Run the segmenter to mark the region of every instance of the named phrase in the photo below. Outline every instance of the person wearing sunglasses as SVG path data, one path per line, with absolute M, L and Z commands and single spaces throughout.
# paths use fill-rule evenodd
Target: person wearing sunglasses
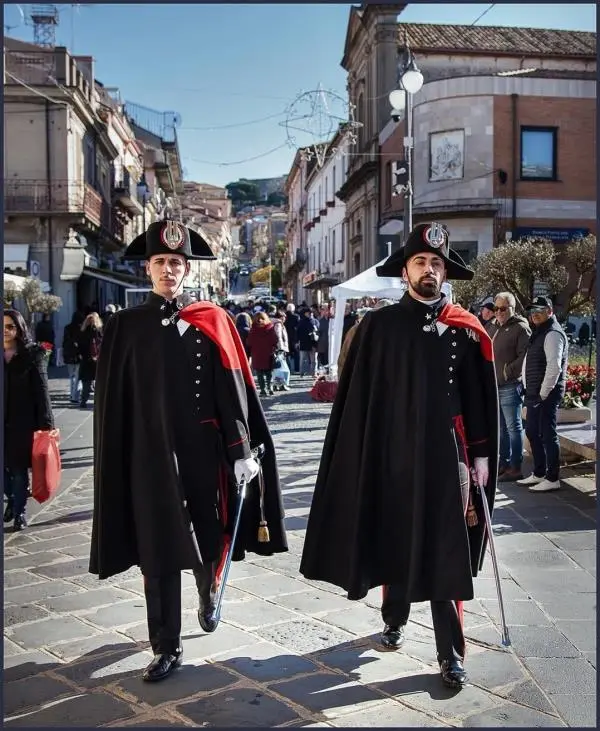
M 3 316 L 4 377 L 4 490 L 7 500 L 4 516 L 4 522 L 14 521 L 14 531 L 21 531 L 26 525 L 26 505 L 28 494 L 29 476 L 28 472 L 32 464 L 33 439 L 35 430 L 51 430 L 54 425 L 47 380 L 45 351 L 42 347 L 32 342 L 23 316 L 16 310 L 6 309 Z
M 500 409 L 500 442 L 499 481 L 504 482 L 515 481 L 523 478 L 522 470 L 523 450 L 523 424 L 522 419 L 523 389 L 521 373 L 531 331 L 526 319 L 515 314 L 516 300 L 511 292 L 502 292 L 496 295 L 494 302 L 494 319 L 487 323 L 486 329 L 493 341 Z
M 531 447 L 534 466 L 533 473 L 527 477 L 518 481 L 518 485 L 527 486 L 531 492 L 547 492 L 559 489 L 560 448 L 557 430 L 558 409 L 565 392 L 568 361 L 568 338 L 553 313 L 553 303 L 548 297 L 538 296 L 526 310 L 534 326 L 523 365 L 523 374 L 525 391 L 526 421 L 526 433 Z

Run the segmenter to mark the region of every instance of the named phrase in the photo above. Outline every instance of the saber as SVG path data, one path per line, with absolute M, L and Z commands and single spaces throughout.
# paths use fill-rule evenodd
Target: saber
M 510 648 L 511 644 L 505 616 L 503 600 L 499 573 L 492 528 L 491 517 L 486 495 L 484 489 L 478 484 L 474 469 L 471 471 L 473 482 L 481 498 L 484 513 L 486 529 L 488 535 L 489 545 L 491 556 L 501 616 L 502 630 L 502 645 Z
M 228 550 L 227 556 L 222 575 L 215 604 L 215 608 L 211 616 L 211 620 L 215 622 L 215 630 L 220 620 L 223 597 L 232 560 L 235 543 L 239 528 L 243 506 L 247 488 L 247 480 L 243 478 L 237 485 L 238 498 L 234 523 L 231 540 Z M 264 455 L 265 451 L 264 444 L 252 450 L 252 457 L 258 461 L 260 466 L 260 461 Z

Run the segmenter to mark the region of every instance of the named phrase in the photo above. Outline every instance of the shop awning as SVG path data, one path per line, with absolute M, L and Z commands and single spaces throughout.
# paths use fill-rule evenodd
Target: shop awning
M 83 275 L 87 276 L 121 286 L 125 288 L 134 288 L 146 287 L 148 286 L 148 282 L 133 276 L 123 275 L 113 272 L 108 273 L 104 271 L 94 269 L 86 266 L 83 270 Z
M 4 244 L 4 269 L 21 269 L 28 272 L 29 244 Z

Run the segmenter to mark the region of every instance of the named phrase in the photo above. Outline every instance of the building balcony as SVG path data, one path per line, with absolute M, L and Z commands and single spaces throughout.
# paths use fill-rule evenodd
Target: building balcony
M 113 198 L 114 202 L 119 204 L 129 212 L 132 217 L 143 213 L 143 206 L 138 197 L 137 189 L 138 183 L 134 181 L 129 171 L 125 170 L 121 179 L 114 179 L 113 186 Z
M 5 215 L 56 216 L 64 215 L 81 218 L 95 226 L 100 227 L 102 220 L 102 198 L 89 184 L 82 181 L 54 180 L 50 182 L 37 179 L 4 180 L 4 207 Z

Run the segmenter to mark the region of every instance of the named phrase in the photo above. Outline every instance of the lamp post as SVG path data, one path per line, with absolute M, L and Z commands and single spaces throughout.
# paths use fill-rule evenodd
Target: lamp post
M 392 118 L 399 118 L 404 107 L 406 123 L 405 129 L 406 133 L 404 139 L 405 169 L 399 171 L 399 176 L 402 181 L 401 187 L 404 194 L 404 214 L 403 218 L 405 243 L 412 229 L 413 205 L 413 189 L 412 152 L 414 144 L 413 136 L 413 105 L 412 96 L 422 88 L 424 80 L 423 76 L 418 68 L 414 57 L 406 40 L 404 49 L 399 52 L 400 59 L 398 65 L 398 88 L 389 93 L 389 101 L 392 107 Z

